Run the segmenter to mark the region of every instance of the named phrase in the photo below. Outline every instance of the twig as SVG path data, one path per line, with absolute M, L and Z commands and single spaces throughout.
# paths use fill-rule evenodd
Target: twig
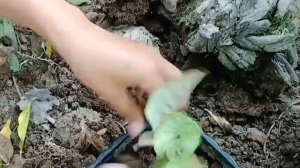
M 277 119 L 278 120 L 275 120 L 268 131 L 268 132 L 265 139 L 263 147 L 264 154 L 266 154 L 266 147 L 267 145 L 266 144 L 271 132 L 274 127 L 276 123 L 277 122 L 281 119 L 283 115 L 286 111 L 285 111 L 281 113 Z M 280 126 L 281 128 L 281 125 Z
M 22 95 L 17 84 L 17 82 L 15 76 L 13 75 L 12 77 L 14 85 L 21 101 L 22 98 Z
M 127 132 L 124 126 L 117 121 L 116 122 L 122 129 L 124 134 L 127 133 Z
M 24 57 L 25 57 L 35 60 L 39 60 L 44 61 L 50 63 L 50 65 L 55 65 L 59 66 L 60 65 L 51 60 L 47 59 L 41 58 L 43 54 L 44 53 L 39 54 L 41 55 L 37 57 L 32 56 L 19 52 L 17 52 L 18 54 Z
M 276 121 L 274 122 L 273 123 L 269 130 L 268 131 L 268 132 L 265 139 L 263 149 L 265 155 L 266 153 L 266 146 L 267 140 L 270 135 L 271 131 L 274 127 L 276 123 Z

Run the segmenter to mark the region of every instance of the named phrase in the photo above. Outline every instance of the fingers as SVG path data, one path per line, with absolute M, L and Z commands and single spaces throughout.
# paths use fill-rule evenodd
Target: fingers
M 137 103 L 128 93 L 126 89 L 115 89 L 110 93 L 110 97 L 108 101 L 115 107 L 117 111 L 121 113 L 122 116 L 126 118 L 126 120 L 130 123 L 128 129 L 130 136 L 134 138 L 135 137 L 145 128 L 145 123 L 144 119 L 143 110 Z
M 104 164 L 98 167 L 99 168 L 130 168 L 126 165 L 122 164 L 110 163 L 112 164 Z

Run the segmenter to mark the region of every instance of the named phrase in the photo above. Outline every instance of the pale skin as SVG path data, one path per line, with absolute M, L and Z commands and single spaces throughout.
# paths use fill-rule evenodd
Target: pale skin
M 127 88 L 130 86 L 141 88 L 141 94 L 150 94 L 167 81 L 181 77 L 181 71 L 174 66 L 162 57 L 158 49 L 149 47 L 118 36 L 113 34 L 90 22 L 79 9 L 62 0 L 0 0 L 0 15 L 10 19 L 18 24 L 31 29 L 48 40 L 55 48 L 60 55 L 68 64 L 79 80 L 112 106 L 124 117 L 130 122 L 128 129 L 131 136 L 136 136 L 144 127 L 144 122 L 143 107 L 128 95 Z M 120 165 L 112 165 L 116 168 Z

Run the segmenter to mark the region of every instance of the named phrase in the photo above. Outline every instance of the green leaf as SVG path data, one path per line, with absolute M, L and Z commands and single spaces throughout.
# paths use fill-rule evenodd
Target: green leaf
M 27 133 L 27 130 L 29 122 L 31 112 L 31 108 L 32 102 L 29 102 L 26 107 L 19 116 L 18 119 L 18 125 L 19 123 L 17 130 L 19 137 L 21 141 L 19 145 L 20 151 L 20 153 L 22 153 L 24 145 L 25 138 Z
M 78 6 L 84 4 L 85 3 L 89 3 L 92 1 L 90 0 L 66 0 L 73 5 L 74 5 Z
M 15 32 L 12 22 L 2 17 L 0 17 L 0 38 L 1 38 L 5 36 L 9 37 L 9 39 L 10 39 L 15 50 L 18 50 L 18 43 Z
M 170 161 L 174 161 L 182 158 L 186 158 L 191 156 L 195 151 L 201 142 L 201 129 L 199 125 L 189 117 L 182 113 L 178 112 L 174 112 L 167 115 L 162 121 L 158 128 L 154 132 L 154 148 L 157 155 L 161 157 L 166 155 Z
M 208 165 L 206 160 L 201 160 L 194 154 L 187 158 L 181 158 L 177 160 L 173 161 L 169 161 L 166 157 L 164 157 L 158 160 L 156 160 L 152 168 L 208 168 Z
M 165 156 L 162 157 L 162 158 L 155 160 L 152 166 L 150 167 L 153 168 L 165 168 L 167 165 L 169 161 L 167 157 Z
M 182 111 L 182 109 L 186 108 L 191 94 L 194 89 L 198 84 L 208 73 L 207 71 L 194 70 L 185 71 L 180 78 L 170 82 L 166 84 L 160 88 L 150 96 L 147 102 L 145 109 L 145 113 L 147 121 L 151 124 L 152 129 L 156 129 L 159 125 L 162 119 L 166 114 L 178 111 Z
M 17 54 L 11 53 L 10 57 L 9 58 L 10 69 L 15 73 L 20 71 L 21 69 L 20 62 L 17 56 L 15 55 Z

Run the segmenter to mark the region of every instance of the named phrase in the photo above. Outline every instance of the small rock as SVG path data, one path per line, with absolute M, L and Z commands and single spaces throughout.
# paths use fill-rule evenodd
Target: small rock
M 294 144 L 292 143 L 286 143 L 281 146 L 282 147 L 281 150 L 282 153 L 287 156 L 293 156 L 297 154 L 297 149 L 296 149 Z
M 86 13 L 92 10 L 94 8 L 90 5 L 85 5 L 78 7 L 80 8 L 82 12 Z
M 68 96 L 67 101 L 70 103 L 74 101 L 74 96 Z
M 22 157 L 18 154 L 14 154 L 10 162 L 10 163 L 9 167 L 12 168 L 22 168 L 24 164 L 25 161 L 20 158 Z
M 233 125 L 233 129 L 234 129 L 236 134 L 241 134 L 244 130 L 244 128 L 242 126 L 238 125 Z
M 222 144 L 223 146 L 224 141 L 225 140 L 221 139 L 218 138 L 214 140 L 221 146 Z
M 28 41 L 25 35 L 24 34 L 20 34 L 20 42 L 23 44 L 28 42 Z
M 85 15 L 89 21 L 90 20 L 91 22 L 95 22 L 97 18 L 98 14 L 99 13 L 93 12 L 92 11 L 85 14 Z
M 295 136 L 296 134 L 296 139 L 300 139 L 300 129 L 296 130 Z
M 13 86 L 13 82 L 11 80 L 7 80 L 6 82 L 6 86 L 11 87 Z
M 105 134 L 107 132 L 107 128 L 104 128 L 100 130 L 97 132 L 98 135 L 101 136 Z
M 103 13 L 99 13 L 98 15 L 98 19 L 97 22 L 101 22 L 104 21 L 104 20 L 106 16 L 107 15 Z
M 9 106 L 5 106 L 3 109 L 4 112 L 8 112 L 9 110 Z
M 79 88 L 74 84 L 71 85 L 72 89 L 77 90 Z
M 248 128 L 247 131 L 247 138 L 248 140 L 257 142 L 261 144 L 262 145 L 263 145 L 266 139 L 266 135 L 262 132 L 259 130 L 255 128 Z
M 20 46 L 20 47 L 22 51 L 26 51 L 28 49 L 27 46 L 23 45 Z

